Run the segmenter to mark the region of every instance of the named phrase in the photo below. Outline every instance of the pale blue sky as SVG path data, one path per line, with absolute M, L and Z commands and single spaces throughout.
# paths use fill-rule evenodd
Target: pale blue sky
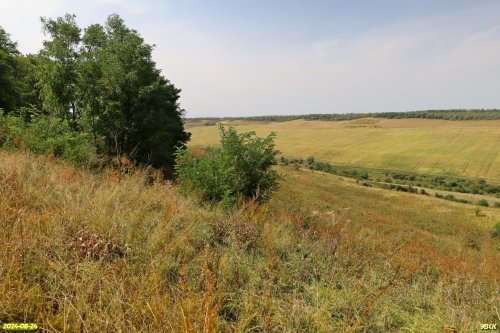
M 189 116 L 243 116 L 248 115 L 403 111 L 436 108 L 500 108 L 500 0 L 430 0 L 300 1 L 194 0 L 172 1 L 91 0 L 85 1 L 37 0 L 0 1 L 0 23 L 18 43 L 22 52 L 36 52 L 41 46 L 40 16 L 57 17 L 67 12 L 75 13 L 82 28 L 91 23 L 102 23 L 110 13 L 119 13 L 125 20 L 127 25 L 138 30 L 148 43 L 156 44 L 154 59 L 167 77 L 182 90 L 181 104 Z

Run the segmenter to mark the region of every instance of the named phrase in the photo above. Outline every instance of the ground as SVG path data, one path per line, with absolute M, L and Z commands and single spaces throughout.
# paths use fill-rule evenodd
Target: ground
M 0 152 L 0 254 L 0 322 L 35 321 L 48 332 L 73 331 L 85 332 L 148 331 L 185 332 L 441 332 L 445 327 L 463 332 L 478 331 L 481 323 L 498 323 L 500 242 L 492 231 L 500 216 L 500 209 L 484 208 L 481 216 L 475 216 L 474 207 L 425 196 L 370 188 L 334 175 L 289 167 L 277 167 L 281 177 L 279 190 L 267 205 L 249 203 L 230 211 L 204 205 L 179 193 L 178 188 L 147 170 L 130 171 L 106 170 L 96 173 L 77 169 L 52 158 Z
M 242 131 L 254 130 L 261 136 L 273 131 L 277 133 L 277 146 L 285 156 L 304 158 L 312 155 L 318 160 L 335 164 L 343 164 L 367 167 L 419 172 L 429 174 L 444 174 L 483 178 L 500 183 L 500 120 L 482 121 L 455 121 L 424 119 L 383 119 L 366 118 L 350 121 L 312 121 L 298 120 L 283 122 L 247 122 L 243 121 L 225 122 Z M 203 122 L 190 123 L 188 129 L 192 134 L 191 147 L 218 143 L 218 127 L 214 125 L 205 126 Z

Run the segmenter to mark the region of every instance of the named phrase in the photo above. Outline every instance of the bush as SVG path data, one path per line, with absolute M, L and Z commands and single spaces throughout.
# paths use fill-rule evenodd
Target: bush
M 10 115 L 4 116 L 0 112 L 0 145 L 9 149 L 18 149 L 23 147 L 36 154 L 52 154 L 56 157 L 63 158 L 76 165 L 86 165 L 95 155 L 95 149 L 88 139 L 85 133 L 74 131 L 70 126 L 67 121 L 45 116 L 37 116 L 30 122 L 25 122 L 23 115 Z
M 444 196 L 444 199 L 451 201 L 456 201 L 456 197 L 455 199 L 454 195 L 448 194 Z
M 492 239 L 493 238 L 500 238 L 500 222 L 497 222 L 493 228 L 491 232 Z
M 280 161 L 284 166 L 285 164 L 285 166 L 289 164 L 289 162 L 287 158 L 283 156 L 281 156 Z
M 3 111 L 4 110 L 0 109 L 0 146 L 9 149 L 16 149 L 22 147 L 23 137 L 25 133 L 25 125 L 22 118 L 11 115 L 4 115 Z
M 72 129 L 67 121 L 49 117 L 39 117 L 30 124 L 30 129 L 26 136 L 26 145 L 29 150 L 36 154 L 42 154 L 51 153 L 56 157 L 64 158 L 74 164 L 79 165 L 86 165 L 95 154 L 95 149 L 88 139 L 87 134 L 81 132 L 77 132 Z
M 277 152 L 274 141 L 275 136 L 273 132 L 265 138 L 258 138 L 254 132 L 237 133 L 235 129 L 230 127 L 226 130 L 221 125 L 220 130 L 221 139 L 220 146 L 208 148 L 202 156 L 195 156 L 185 149 L 178 149 L 176 156 L 176 164 L 175 169 L 176 177 L 180 180 L 182 190 L 199 193 L 202 200 L 214 203 L 221 201 L 225 204 L 233 205 L 239 197 L 250 198 L 262 202 L 268 200 L 277 186 L 277 173 L 270 169 L 276 162 Z
M 481 208 L 477 207 L 475 207 L 474 212 L 475 212 L 475 216 L 478 217 L 481 215 Z
M 479 206 L 485 207 L 489 207 L 489 204 L 487 200 L 483 199 L 482 199 L 478 201 L 477 204 Z

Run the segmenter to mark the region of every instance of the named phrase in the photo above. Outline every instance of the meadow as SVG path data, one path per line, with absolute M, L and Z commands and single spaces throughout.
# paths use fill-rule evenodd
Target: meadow
M 349 121 L 313 121 L 297 120 L 282 122 L 248 122 L 241 120 L 224 122 L 235 126 L 240 132 L 253 130 L 259 135 L 264 135 L 272 131 L 277 133 L 277 146 L 285 156 L 304 158 L 313 156 L 320 161 L 329 162 L 334 165 L 346 165 L 416 172 L 426 174 L 439 174 L 482 178 L 496 182 L 500 181 L 500 120 L 458 121 L 423 119 L 394 119 L 365 118 Z M 188 124 L 188 131 L 192 132 L 191 147 L 201 147 L 218 142 L 218 126 L 201 120 Z
M 500 231 L 495 226 L 500 219 L 500 210 L 486 207 L 478 217 L 473 207 L 429 197 L 364 187 L 346 178 L 310 170 L 279 166 L 280 188 L 268 204 L 258 205 L 250 202 L 228 211 L 203 205 L 180 194 L 177 186 L 160 178 L 152 169 L 107 169 L 99 173 L 91 173 L 50 157 L 34 157 L 23 154 L 0 152 L 0 268 L 0 322 L 36 322 L 47 332 L 399 332 L 477 331 L 482 323 L 499 322 L 499 289 Z

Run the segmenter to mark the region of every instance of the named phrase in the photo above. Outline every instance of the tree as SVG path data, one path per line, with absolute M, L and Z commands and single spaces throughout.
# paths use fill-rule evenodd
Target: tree
M 4 109 L 6 113 L 10 113 L 22 107 L 30 107 L 41 108 L 39 96 L 39 91 L 37 84 L 38 79 L 36 75 L 38 60 L 36 56 L 32 55 L 22 55 L 17 49 L 17 44 L 11 40 L 9 35 L 0 26 L 0 108 Z
M 80 33 L 81 31 L 76 22 L 75 15 L 67 14 L 63 17 L 60 17 L 55 20 L 45 18 L 41 18 L 42 26 L 44 33 L 49 35 L 50 39 L 43 42 L 44 47 L 40 53 L 42 57 L 43 61 L 41 65 L 41 91 L 43 102 L 43 106 L 52 113 L 59 117 L 66 119 L 71 123 L 73 128 L 76 128 L 78 116 L 77 103 L 77 64 L 79 56 Z
M 9 34 L 0 26 L 0 108 L 2 108 L 8 112 L 14 110 L 17 106 L 18 94 L 16 88 L 16 80 L 17 63 L 16 58 L 19 54 L 16 43 L 11 40 Z
M 81 100 L 87 122 L 96 136 L 102 137 L 101 151 L 111 155 L 123 154 L 136 161 L 163 168 L 170 175 L 173 171 L 175 147 L 184 145 L 190 137 L 183 129 L 182 111 L 179 105 L 180 90 L 162 76 L 152 59 L 153 46 L 146 44 L 136 31 L 128 28 L 118 15 L 110 15 L 104 27 L 94 25 L 85 30 L 81 67 Z
M 153 46 L 146 44 L 137 31 L 128 28 L 117 14 L 109 16 L 104 26 L 94 24 L 87 27 L 82 35 L 73 15 L 67 14 L 54 20 L 42 18 L 44 31 L 51 37 L 44 44 L 44 48 L 41 52 L 42 63 L 40 72 L 41 92 L 44 108 L 63 119 L 67 119 L 75 130 L 88 132 L 99 153 L 109 155 L 125 155 L 136 162 L 149 164 L 164 169 L 167 175 L 172 175 L 173 169 L 175 148 L 184 146 L 190 135 L 184 131 L 182 116 L 183 112 L 179 105 L 180 90 L 163 77 L 152 59 Z
M 103 27 L 98 24 L 94 24 L 86 28 L 83 35 L 80 59 L 78 66 L 78 82 L 79 92 L 78 90 L 79 105 L 81 112 L 80 124 L 87 132 L 91 134 L 94 146 L 102 148 L 102 142 L 103 136 L 98 133 L 103 131 L 98 129 L 98 121 L 100 114 L 104 108 L 104 102 L 102 97 L 103 81 L 103 51 L 106 45 L 107 37 Z

